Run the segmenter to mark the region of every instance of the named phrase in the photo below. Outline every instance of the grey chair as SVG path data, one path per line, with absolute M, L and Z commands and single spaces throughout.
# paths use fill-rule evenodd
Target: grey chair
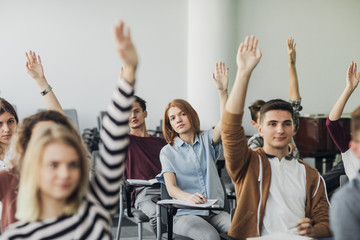
M 75 109 L 63 109 L 64 113 L 72 122 L 78 131 L 80 132 L 79 122 L 78 119 L 77 110 Z M 44 111 L 47 109 L 39 109 L 36 111 L 41 112 L 39 111 Z
M 124 184 L 120 187 L 119 194 L 120 195 L 119 202 L 119 208 L 118 213 L 113 215 L 112 220 L 114 221 L 118 218 L 116 234 L 115 239 L 118 240 L 120 239 L 121 229 L 124 217 L 126 211 L 126 217 L 132 218 L 133 222 L 137 223 L 138 227 L 138 239 L 141 240 L 143 231 L 143 222 L 149 222 L 149 218 L 141 211 L 131 206 L 131 192 L 135 185 L 132 185 L 124 180 Z M 97 160 L 99 157 L 99 151 L 92 151 L 92 168 L 95 169 L 96 167 Z
M 229 213 L 231 213 L 229 197 L 226 193 L 223 181 L 221 181 L 223 187 L 225 199 L 224 200 L 224 208 L 200 208 L 184 206 L 179 205 L 167 204 L 162 205 L 157 204 L 157 240 L 161 240 L 165 239 L 170 240 L 174 239 L 179 240 L 187 240 L 192 239 L 187 237 L 179 235 L 173 233 L 173 216 L 175 216 L 178 209 L 190 209 L 199 210 L 197 209 L 206 210 L 224 210 Z M 161 200 L 166 199 L 171 199 L 171 198 L 167 191 L 165 184 L 161 184 Z M 166 226 L 166 229 L 163 227 Z
M 75 126 L 80 133 L 79 121 L 78 120 L 77 110 L 75 109 L 64 109 L 64 111 L 65 115 L 69 117 L 72 121 Z
M 349 180 L 347 176 L 348 175 L 341 175 L 340 178 L 340 188 L 346 184 Z
M 125 211 L 128 218 L 132 218 L 132 219 L 138 226 L 138 239 L 140 240 L 142 239 L 143 231 L 143 223 L 145 222 L 149 222 L 149 219 L 142 211 L 131 206 L 131 193 L 134 188 L 140 186 L 138 185 L 132 185 L 126 181 L 125 181 L 123 186 L 120 189 L 119 211 L 118 218 L 119 218 L 118 223 L 115 240 L 119 240 L 120 238 L 122 223 L 122 221 L 125 216 Z

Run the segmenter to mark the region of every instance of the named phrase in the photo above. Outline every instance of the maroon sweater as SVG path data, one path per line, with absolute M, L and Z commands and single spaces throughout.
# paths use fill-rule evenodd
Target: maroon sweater
M 16 206 L 17 190 L 19 181 L 17 179 L 12 173 L 4 169 L 0 171 L 0 201 L 2 202 L 1 223 L 1 231 L 4 232 L 7 227 L 18 220 L 15 217 L 16 210 Z
M 161 172 L 161 164 L 159 158 L 160 151 L 167 143 L 163 138 L 151 136 L 149 137 L 139 137 L 129 134 L 130 143 L 128 149 L 126 160 L 126 179 L 140 179 L 149 180 L 155 178 L 156 175 Z M 133 206 L 134 200 L 135 189 L 131 195 L 131 200 Z

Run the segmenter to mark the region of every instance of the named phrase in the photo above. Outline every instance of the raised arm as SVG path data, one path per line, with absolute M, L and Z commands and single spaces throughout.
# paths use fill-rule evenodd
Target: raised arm
M 131 71 L 124 73 L 124 78 L 119 79 L 117 87 L 112 96 L 112 100 L 107 109 L 107 113 L 104 117 L 103 124 L 100 134 L 101 142 L 99 146 L 99 150 L 100 158 L 95 170 L 95 175 L 90 187 L 92 195 L 96 198 L 98 202 L 111 212 L 115 212 L 119 199 L 119 190 L 122 183 L 125 163 L 124 161 L 127 151 L 127 147 L 129 143 L 128 136 L 128 119 L 134 99 L 133 96 L 134 92 L 135 74 L 137 63 L 137 54 L 135 48 L 132 43 L 129 35 L 123 34 L 124 23 L 120 22 L 114 29 L 117 45 L 121 50 L 120 55 Z
M 138 58 L 135 47 L 134 46 L 131 40 L 130 31 L 130 29 L 127 30 L 127 34 L 124 33 L 124 23 L 122 22 L 118 22 L 120 23 L 115 26 L 115 40 L 117 44 L 117 49 L 125 65 L 125 67 L 121 69 L 121 74 L 123 78 L 127 81 L 132 84 L 135 82 L 135 75 L 138 63 Z
M 215 127 L 212 133 L 212 137 L 213 145 L 215 146 L 221 139 L 221 120 L 224 110 L 226 102 L 228 98 L 228 89 L 229 71 L 229 67 L 225 68 L 225 63 L 220 61 L 219 63 L 216 63 L 215 68 L 215 73 L 213 73 L 212 77 L 216 86 L 218 90 L 219 97 L 220 103 L 220 119 L 216 126 Z
M 252 72 L 260 60 L 262 55 L 261 51 L 257 47 L 258 40 L 253 36 L 249 37 L 246 37 L 245 42 L 240 44 L 237 55 L 237 62 L 238 70 L 237 70 L 235 82 L 226 105 L 225 110 L 233 114 L 243 114 L 246 94 L 249 80 Z
M 328 118 L 332 121 L 339 120 L 343 112 L 345 106 L 348 100 L 353 92 L 356 88 L 359 82 L 360 74 L 359 72 L 357 75 L 357 64 L 352 61 L 348 69 L 347 74 L 346 86 L 344 90 L 331 110 L 331 111 Z
M 48 83 L 44 75 L 44 72 L 41 60 L 40 55 L 36 56 L 36 52 L 30 51 L 25 53 L 26 60 L 26 64 L 25 65 L 27 73 L 35 80 L 39 88 L 40 92 L 43 97 L 45 103 L 48 110 L 52 110 L 64 113 L 62 108 L 54 92 L 51 87 Z
M 230 176 L 233 180 L 235 182 L 239 181 L 246 172 L 246 164 L 251 160 L 253 151 L 248 148 L 245 133 L 242 124 L 242 120 L 244 109 L 245 100 L 249 79 L 252 72 L 260 60 L 262 55 L 260 49 L 257 49 L 258 40 L 254 36 L 250 37 L 246 37 L 245 42 L 240 44 L 237 55 L 237 62 L 238 68 L 235 81 L 225 108 L 225 112 L 222 121 L 222 138 L 227 170 Z
M 301 99 L 299 89 L 298 79 L 297 75 L 296 66 L 296 44 L 293 38 L 289 38 L 288 40 L 287 38 L 287 46 L 289 66 L 289 99 L 292 101 L 298 101 Z

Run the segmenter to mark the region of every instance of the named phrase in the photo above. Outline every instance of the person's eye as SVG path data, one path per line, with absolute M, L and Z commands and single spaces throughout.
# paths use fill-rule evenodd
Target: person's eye
M 71 162 L 69 165 L 70 168 L 74 169 L 79 167 L 79 164 L 76 162 Z
M 186 114 L 184 113 L 182 113 L 182 116 L 186 116 Z
M 8 122 L 8 124 L 12 124 L 16 122 L 15 121 L 14 119 L 9 119 Z
M 290 122 L 285 123 L 284 125 L 288 127 L 292 125 Z
M 51 162 L 49 165 L 50 168 L 56 168 L 58 165 L 59 164 L 55 162 Z

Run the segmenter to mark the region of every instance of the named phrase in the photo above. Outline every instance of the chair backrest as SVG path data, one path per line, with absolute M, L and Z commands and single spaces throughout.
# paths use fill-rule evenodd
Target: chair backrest
M 160 194 L 161 200 L 167 199 L 171 199 L 170 195 L 169 195 L 167 190 L 165 184 L 161 183 L 160 190 Z M 166 209 L 165 209 L 161 207 L 160 209 L 161 221 L 162 224 L 167 225 L 167 213 Z
M 340 178 L 340 187 L 341 187 L 346 184 L 349 180 L 347 176 L 348 175 L 341 175 Z
M 70 118 L 77 129 L 79 131 L 80 131 L 78 117 L 76 109 L 64 109 L 64 111 L 65 115 L 69 117 Z
M 100 111 L 100 113 L 98 117 L 97 116 L 98 124 L 98 128 L 100 131 L 102 124 L 102 120 L 104 116 L 105 116 L 107 112 L 105 111 Z
M 76 109 L 65 109 L 63 110 L 65 115 L 69 118 L 70 118 L 72 122 L 78 131 L 80 132 L 79 123 Z M 39 111 L 44 111 L 47 109 L 39 109 L 36 111 L 41 112 Z

